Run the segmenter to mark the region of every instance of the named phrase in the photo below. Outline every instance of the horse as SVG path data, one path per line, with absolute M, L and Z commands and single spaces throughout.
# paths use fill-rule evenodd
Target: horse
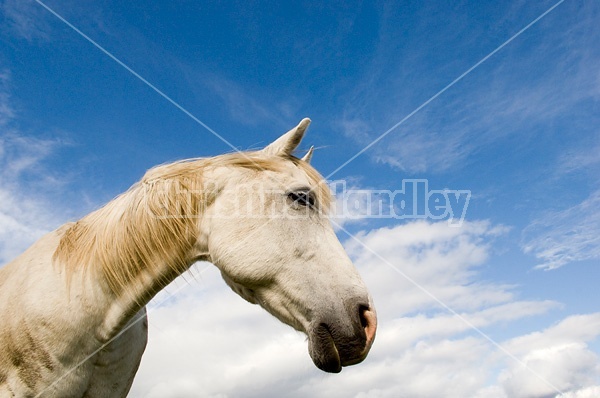
M 261 150 L 225 154 L 209 158 L 195 158 L 157 166 L 148 170 L 140 181 L 105 205 L 75 222 L 67 223 L 42 237 L 23 253 L 0 270 L 0 397 L 125 397 L 130 389 L 147 342 L 147 318 L 145 306 L 162 289 L 198 261 L 213 262 L 232 290 L 249 302 L 259 305 L 282 322 L 307 335 L 309 355 L 318 369 L 334 373 L 365 359 L 374 341 L 377 325 L 376 313 L 371 296 L 335 234 L 327 214 L 332 198 L 323 178 L 309 163 L 313 152 L 312 147 L 303 158 L 293 156 L 311 120 L 307 118 Z

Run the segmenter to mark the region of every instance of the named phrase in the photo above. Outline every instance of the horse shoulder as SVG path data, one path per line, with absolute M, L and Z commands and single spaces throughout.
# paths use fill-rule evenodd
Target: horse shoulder
M 92 376 L 97 367 L 96 363 L 101 355 L 96 352 L 101 345 L 95 333 L 99 317 L 89 303 L 94 299 L 100 299 L 99 294 L 88 297 L 85 304 L 81 299 L 85 294 L 85 288 L 80 285 L 81 277 L 75 276 L 69 289 L 64 275 L 59 268 L 52 264 L 52 256 L 62 235 L 62 228 L 42 237 L 21 255 L 0 270 L 0 396 L 33 396 L 44 391 L 51 395 L 81 397 L 90 386 Z

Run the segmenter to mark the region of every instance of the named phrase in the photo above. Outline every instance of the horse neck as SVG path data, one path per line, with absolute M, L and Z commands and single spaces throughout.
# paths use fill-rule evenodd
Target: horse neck
M 205 196 L 194 180 L 167 179 L 140 183 L 102 208 L 90 214 L 65 231 L 54 257 L 66 265 L 67 270 L 73 271 L 79 267 L 85 267 L 89 279 L 103 285 L 110 304 L 100 334 L 109 338 L 119 331 L 131 317 L 147 304 L 153 296 L 198 260 L 209 259 L 206 247 L 198 239 Z

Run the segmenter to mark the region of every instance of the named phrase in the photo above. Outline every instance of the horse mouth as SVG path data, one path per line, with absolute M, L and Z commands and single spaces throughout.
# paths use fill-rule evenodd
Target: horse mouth
M 356 333 L 349 335 L 344 334 L 328 324 L 322 322 L 313 327 L 308 334 L 309 346 L 309 353 L 315 365 L 320 369 L 326 372 L 333 373 L 340 373 L 343 367 L 360 363 L 365 359 L 370 349 L 375 337 L 376 325 L 376 316 L 374 312 L 365 309 L 361 317 L 361 326 Z

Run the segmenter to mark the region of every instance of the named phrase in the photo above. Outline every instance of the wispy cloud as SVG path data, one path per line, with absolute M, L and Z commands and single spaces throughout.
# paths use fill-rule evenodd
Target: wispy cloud
M 29 41 L 40 40 L 48 40 L 50 28 L 46 18 L 46 12 L 37 4 L 33 1 L 7 0 L 3 0 L 0 4 L 1 17 L 6 21 L 5 28 L 9 28 L 11 32 Z
M 58 225 L 57 221 L 53 218 L 52 213 L 47 211 L 53 205 L 38 196 L 32 197 L 21 191 L 18 186 L 12 185 L 0 177 L 0 230 L 0 267 L 13 259 L 42 235 Z
M 600 190 L 597 190 L 581 203 L 560 211 L 549 212 L 529 225 L 523 232 L 524 239 L 523 250 L 534 255 L 541 262 L 535 268 L 548 270 L 558 268 L 572 262 L 594 259 L 600 259 L 600 210 Z
M 597 171 L 600 170 L 600 141 L 600 127 L 591 138 L 579 146 L 568 149 L 559 157 L 556 172 L 559 177 L 564 177 L 574 173 L 583 172 L 590 175 L 592 179 L 600 180 L 600 173 Z
M 10 72 L 7 70 L 0 70 L 0 128 L 3 128 L 14 118 L 15 114 L 10 103 L 9 89 L 8 87 L 10 80 Z
M 544 26 L 536 26 L 537 36 L 528 32 L 487 62 L 485 67 L 469 75 L 461 82 L 414 116 L 368 151 L 372 159 L 411 173 L 440 172 L 463 167 L 470 158 L 484 149 L 510 139 L 515 145 L 526 145 L 543 130 L 545 134 L 575 134 L 568 129 L 577 129 L 578 134 L 591 127 L 565 123 L 588 108 L 586 104 L 597 99 L 600 93 L 598 73 L 594 66 L 600 61 L 600 53 L 594 44 L 598 37 L 598 31 L 591 28 L 595 23 L 588 10 L 582 9 L 576 13 L 579 17 L 572 26 L 556 28 L 558 12 L 549 16 Z M 441 80 L 439 75 L 448 75 L 447 65 L 442 65 L 437 75 L 416 77 L 414 71 L 398 66 L 396 81 L 383 87 L 389 87 L 384 93 L 371 91 L 370 84 L 359 85 L 360 101 L 350 101 L 336 126 L 361 145 L 366 145 L 428 98 L 423 96 L 419 101 L 413 93 L 406 93 L 406 98 L 398 98 L 398 93 L 403 93 L 403 81 L 409 81 L 413 87 L 417 84 L 435 93 L 431 83 Z M 396 60 L 393 48 L 383 46 L 382 50 L 388 58 L 374 57 L 374 68 L 388 71 L 390 61 Z M 427 68 L 426 56 L 417 56 L 422 49 L 417 48 L 413 68 Z M 460 24 L 456 29 L 466 34 L 468 27 Z M 565 126 L 567 132 L 555 129 L 556 125 Z M 468 40 L 461 51 L 469 51 Z M 474 32 L 485 37 L 486 32 Z M 404 67 L 408 61 L 398 61 Z
M 222 102 L 222 108 L 226 109 L 232 119 L 246 126 L 254 126 L 264 124 L 274 124 L 283 128 L 289 128 L 290 120 L 294 120 L 298 117 L 297 112 L 300 105 L 299 99 L 287 98 L 285 100 L 272 98 L 267 92 L 258 88 L 251 89 L 240 84 L 223 76 L 212 74 L 208 77 L 203 77 L 202 83 L 217 100 Z
M 56 212 L 47 210 L 56 206 L 45 197 L 44 193 L 54 189 L 63 184 L 46 170 L 43 163 L 49 155 L 55 152 L 60 145 L 60 141 L 29 136 L 21 132 L 15 125 L 15 118 L 16 112 L 10 104 L 10 92 L 7 87 L 10 81 L 10 74 L 7 70 L 0 73 L 0 261 L 0 266 L 11 260 L 25 249 L 44 233 L 57 225 Z

